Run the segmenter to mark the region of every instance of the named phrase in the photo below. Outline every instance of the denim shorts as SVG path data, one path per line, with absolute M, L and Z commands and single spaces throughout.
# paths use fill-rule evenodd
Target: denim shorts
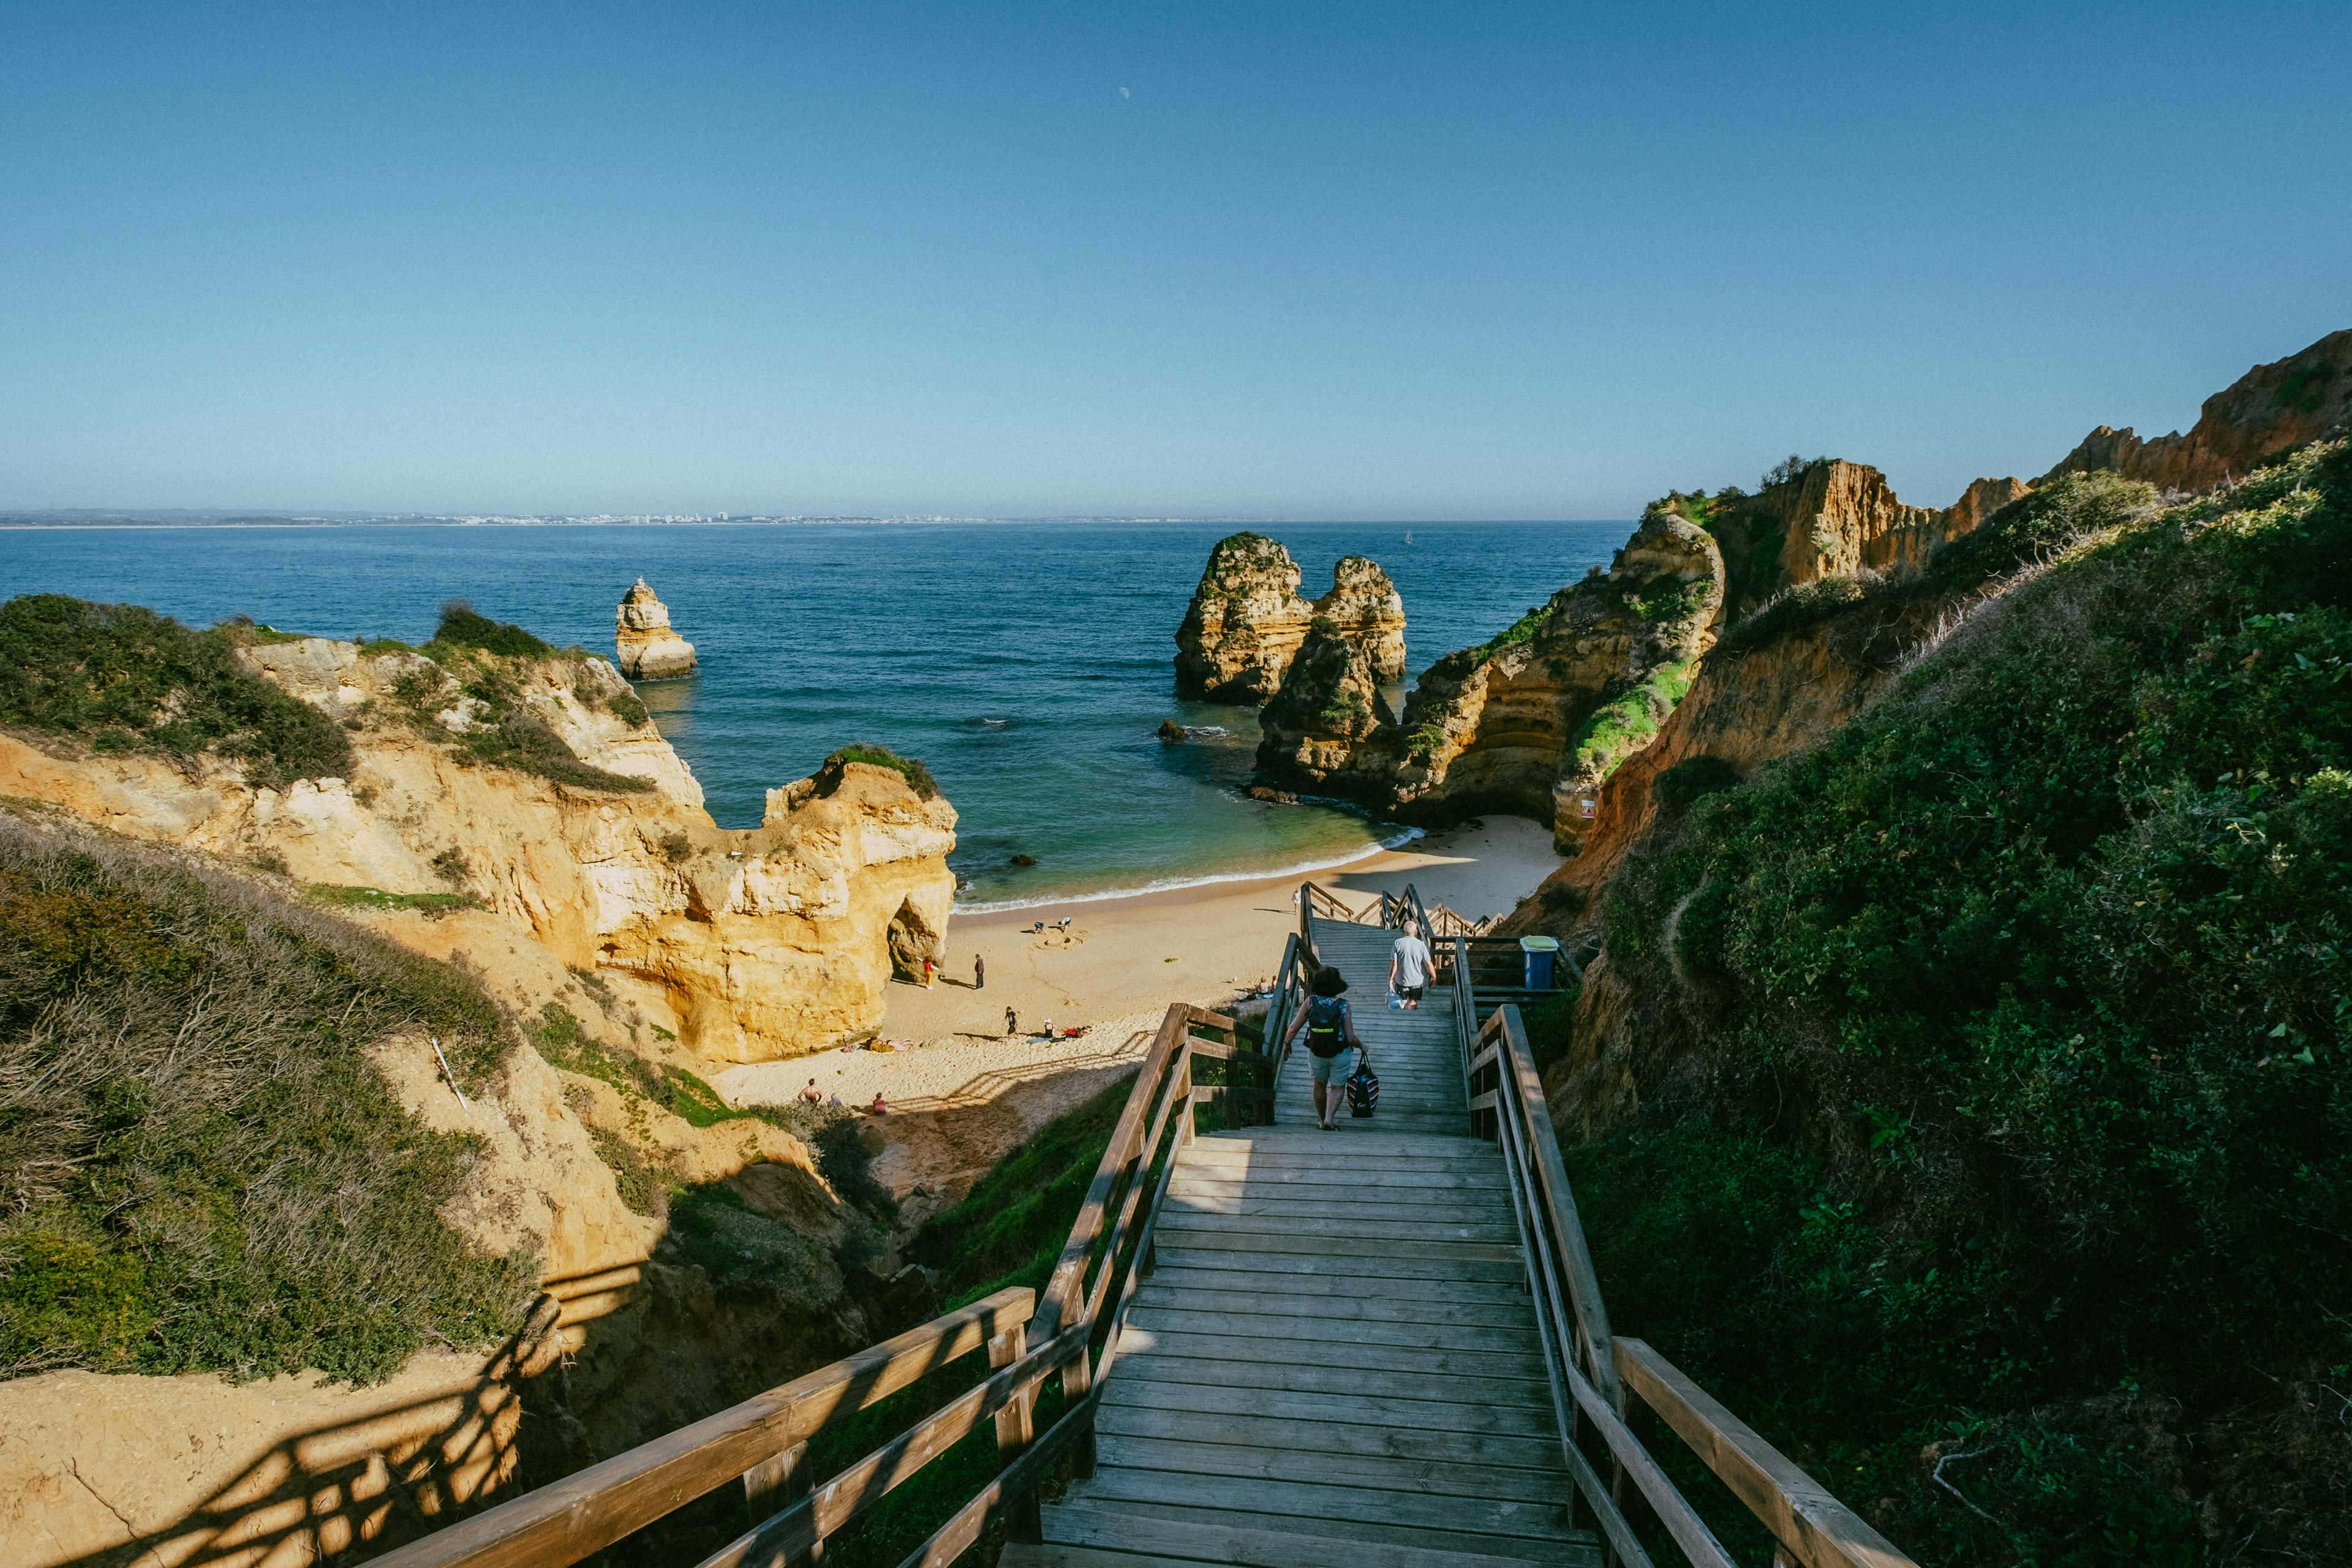
M 1336 1080 L 1343 1082 L 1352 1070 L 1349 1064 L 1356 1053 L 1356 1047 L 1347 1047 L 1328 1058 L 1309 1054 L 1313 1083 L 1327 1084 Z

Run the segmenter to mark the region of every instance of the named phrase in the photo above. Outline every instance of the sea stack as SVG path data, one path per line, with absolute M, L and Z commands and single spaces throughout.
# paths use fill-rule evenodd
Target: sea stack
M 1177 635 L 1176 679 L 1180 693 L 1215 701 L 1263 705 L 1276 696 L 1311 626 L 1320 621 L 1361 650 L 1378 680 L 1401 679 L 1405 668 L 1404 616 L 1401 597 L 1384 572 L 1367 557 L 1349 556 L 1335 564 L 1332 591 L 1311 604 L 1297 594 L 1301 571 L 1282 543 L 1251 531 L 1231 535 L 1215 545 Z
M 641 576 L 621 599 L 616 611 L 616 661 L 622 673 L 631 679 L 655 679 L 685 675 L 696 668 L 695 647 L 672 630 L 667 608 Z

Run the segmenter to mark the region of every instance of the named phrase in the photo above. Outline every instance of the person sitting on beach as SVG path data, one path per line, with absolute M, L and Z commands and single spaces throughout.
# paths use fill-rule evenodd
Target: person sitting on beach
M 1417 1010 L 1427 984 L 1432 960 L 1430 950 L 1419 935 L 1416 921 L 1409 917 L 1402 921 L 1402 934 L 1393 944 L 1388 987 L 1401 999 L 1405 1009 Z
M 874 1100 L 866 1109 L 868 1114 L 878 1117 L 888 1114 L 888 1108 L 882 1092 L 877 1090 Z
M 1369 1054 L 1355 1029 L 1349 1005 L 1342 996 L 1349 984 L 1336 967 L 1320 968 L 1309 982 L 1310 999 L 1288 1032 L 1286 1045 L 1295 1042 L 1302 1031 L 1307 1036 L 1311 1062 L 1311 1097 L 1320 1130 L 1337 1130 L 1333 1117 L 1344 1100 L 1349 1050 Z
M 813 1076 L 808 1081 L 806 1086 L 800 1093 L 798 1098 L 803 1102 L 814 1105 L 822 1102 L 824 1096 L 818 1087 L 816 1079 Z

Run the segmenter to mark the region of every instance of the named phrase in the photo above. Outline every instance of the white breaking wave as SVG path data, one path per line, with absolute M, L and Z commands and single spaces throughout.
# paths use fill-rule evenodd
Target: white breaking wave
M 1376 841 L 1339 856 L 1261 870 L 1244 870 L 1200 876 L 1160 879 L 1138 886 L 1080 893 L 1049 895 L 1013 900 L 954 903 L 954 913 L 979 914 L 1118 900 L 1217 884 L 1283 879 L 1331 868 L 1403 847 L 1426 836 L 1423 829 L 1409 826 L 1390 838 Z

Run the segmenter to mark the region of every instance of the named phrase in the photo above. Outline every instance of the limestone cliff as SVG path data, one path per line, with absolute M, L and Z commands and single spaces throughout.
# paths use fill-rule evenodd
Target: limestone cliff
M 1251 531 L 1228 536 L 1214 547 L 1177 634 L 1176 677 L 1181 693 L 1212 700 L 1263 705 L 1273 698 L 1314 623 L 1327 621 L 1333 633 L 1359 646 L 1376 679 L 1389 683 L 1402 678 L 1406 668 L 1402 601 L 1383 570 L 1367 558 L 1350 555 L 1335 563 L 1332 590 L 1311 604 L 1297 595 L 1301 571 L 1281 543 Z
M 2108 469 L 2169 491 L 2198 492 L 2252 471 L 2267 459 L 2336 431 L 2352 417 L 2352 328 L 2328 334 L 2291 357 L 2254 367 L 2226 389 L 2207 399 L 2192 429 L 2143 441 L 2130 429 L 2099 426 L 2037 483 L 2047 484 L 2064 474 Z
M 890 974 L 940 952 L 954 883 L 945 863 L 957 818 L 945 798 L 922 796 L 893 768 L 854 763 L 788 788 L 759 829 L 720 830 L 702 807 L 700 788 L 611 667 L 600 659 L 363 650 L 351 644 L 310 637 L 247 647 L 239 654 L 268 681 L 341 721 L 354 748 L 350 777 L 296 780 L 282 790 L 254 785 L 239 764 L 209 752 L 174 761 L 131 751 L 100 755 L 53 738 L 0 732 L 0 793 L 53 801 L 112 831 L 278 866 L 303 885 L 373 889 L 400 900 L 458 894 L 495 916 L 479 940 L 495 947 L 499 929 L 526 936 L 563 964 L 620 980 L 650 1019 L 705 1061 L 756 1061 L 815 1050 L 877 1026 Z
M 620 672 L 634 679 L 667 679 L 690 673 L 696 667 L 695 648 L 670 627 L 668 610 L 641 576 L 621 599 L 616 609 L 616 654 Z
M 1342 658 L 1331 637 L 1311 659 L 1305 650 L 1264 720 L 1258 770 L 1272 784 L 1352 797 L 1402 821 L 1444 821 L 1499 809 L 1554 822 L 1559 792 L 1595 783 L 1652 732 L 1679 695 L 1689 667 L 1710 642 L 1723 593 L 1722 558 L 1708 532 L 1679 514 L 1654 508 L 1607 570 L 1566 589 L 1487 644 L 1451 654 L 1423 673 L 1398 721 L 1366 701 L 1369 661 Z M 1572 838 L 1581 820 L 1572 816 L 1560 833 Z

